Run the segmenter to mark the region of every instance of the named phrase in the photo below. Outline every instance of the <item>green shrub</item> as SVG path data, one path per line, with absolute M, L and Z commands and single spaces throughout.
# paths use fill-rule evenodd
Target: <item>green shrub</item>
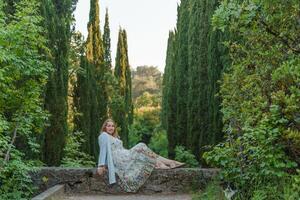
M 6 200 L 11 199 L 29 199 L 34 192 L 36 188 L 33 187 L 32 181 L 29 175 L 29 170 L 33 170 L 33 162 L 29 161 L 23 161 L 22 158 L 25 155 L 22 153 L 13 146 L 11 146 L 9 157 L 8 161 L 4 159 L 8 148 L 9 150 L 10 143 L 7 136 L 6 138 L 0 133 L 0 174 L 0 199 Z
M 175 151 L 175 160 L 186 163 L 187 165 L 187 167 L 199 167 L 199 163 L 196 159 L 194 155 L 188 150 L 187 150 L 182 146 L 176 146 Z
M 297 192 L 297 188 L 291 187 L 293 191 L 288 191 L 285 186 L 291 181 L 293 173 L 300 163 L 299 143 L 300 127 L 299 113 L 300 107 L 300 66 L 299 47 L 292 42 L 297 40 L 300 36 L 298 19 L 299 9 L 299 1 L 295 0 L 287 1 L 282 0 L 246 1 L 223 0 L 212 18 L 215 28 L 222 30 L 228 30 L 232 36 L 225 44 L 229 49 L 233 65 L 224 72 L 222 79 L 220 94 L 222 101 L 222 108 L 225 136 L 226 140 L 217 146 L 210 152 L 204 154 L 204 158 L 212 165 L 223 169 L 220 174 L 221 178 L 230 183 L 237 189 L 236 199 L 246 200 L 251 199 L 283 199 L 287 193 L 292 194 Z
M 40 154 L 40 146 L 37 142 L 38 134 L 41 133 L 48 115 L 43 109 L 43 90 L 46 84 L 49 73 L 51 70 L 51 65 L 45 61 L 45 55 L 41 52 L 48 52 L 44 35 L 43 27 L 41 27 L 42 21 L 40 14 L 40 2 L 36 0 L 24 0 L 16 1 L 14 13 L 9 16 L 5 12 L 4 1 L 0 0 L 0 86 L 0 199 L 6 200 L 15 199 L 21 200 L 29 199 L 34 191 L 32 182 L 28 172 L 33 169 L 33 165 L 38 162 L 25 160 L 28 157 L 33 158 Z M 24 152 L 28 153 L 27 156 Z
M 205 190 L 197 192 L 199 193 L 194 194 L 192 200 L 226 200 L 225 196 L 224 195 L 223 189 L 217 181 L 212 181 L 214 182 L 209 183 L 205 189 Z
M 149 145 L 150 148 L 155 152 L 161 156 L 166 157 L 168 157 L 168 143 L 167 134 L 165 130 L 160 130 L 156 132 L 155 132 L 151 138 Z
M 75 132 L 67 137 L 65 149 L 64 147 L 64 157 L 63 157 L 61 166 L 66 167 L 93 167 L 97 164 L 93 161 L 93 157 L 85 153 L 80 149 L 82 145 L 85 141 L 82 133 L 78 131 L 79 132 Z

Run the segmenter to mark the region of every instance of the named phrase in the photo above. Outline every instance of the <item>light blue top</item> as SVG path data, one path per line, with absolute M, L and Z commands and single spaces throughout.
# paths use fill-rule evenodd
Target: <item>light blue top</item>
M 116 182 L 115 167 L 113 161 L 111 149 L 111 144 L 110 140 L 112 136 L 105 132 L 103 132 L 99 135 L 98 140 L 100 150 L 98 162 L 98 166 L 102 165 L 106 165 L 108 167 L 109 179 L 109 184 L 117 183 Z

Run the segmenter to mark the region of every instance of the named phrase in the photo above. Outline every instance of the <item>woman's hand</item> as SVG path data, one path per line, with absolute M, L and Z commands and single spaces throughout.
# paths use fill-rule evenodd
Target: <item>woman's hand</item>
M 101 166 L 97 168 L 97 172 L 101 177 L 106 171 L 106 167 L 105 166 Z

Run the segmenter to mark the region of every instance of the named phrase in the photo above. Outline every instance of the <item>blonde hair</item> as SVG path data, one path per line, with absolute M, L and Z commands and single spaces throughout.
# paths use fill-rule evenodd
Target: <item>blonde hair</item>
M 108 122 L 112 122 L 115 126 L 114 132 L 113 132 L 112 136 L 114 137 L 118 137 L 119 139 L 119 136 L 117 130 L 116 123 L 111 119 L 107 119 L 103 124 L 101 130 L 101 132 L 107 132 L 106 129 L 107 124 Z

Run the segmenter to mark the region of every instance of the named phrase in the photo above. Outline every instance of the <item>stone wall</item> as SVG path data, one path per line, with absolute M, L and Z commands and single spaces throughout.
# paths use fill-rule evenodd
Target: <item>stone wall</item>
M 65 184 L 67 193 L 86 193 L 93 194 L 91 193 L 110 194 L 119 194 L 124 193 L 118 185 L 119 184 L 109 185 L 108 182 L 108 175 L 100 176 L 96 173 L 96 168 L 65 168 L 48 167 L 44 168 L 41 168 L 35 171 L 31 172 L 31 176 L 34 183 L 39 189 L 38 194 L 53 186 L 59 184 Z M 183 193 L 188 192 L 193 189 L 203 189 L 213 177 L 217 175 L 218 169 L 185 168 L 176 168 L 178 169 L 158 170 L 154 170 L 149 178 L 144 185 L 140 188 L 139 193 L 145 194 L 162 193 L 166 194 L 169 193 Z

